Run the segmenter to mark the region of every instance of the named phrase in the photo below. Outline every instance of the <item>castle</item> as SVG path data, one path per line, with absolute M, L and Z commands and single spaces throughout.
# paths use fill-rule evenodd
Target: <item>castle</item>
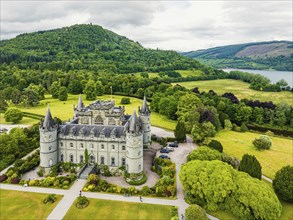
M 89 157 L 88 163 L 101 165 L 100 164 L 107 165 L 112 170 L 122 166 L 126 168 L 127 172 L 131 174 L 140 174 L 143 170 L 143 149 L 149 147 L 151 142 L 150 119 L 151 113 L 146 101 L 146 97 L 144 97 L 142 107 L 138 109 L 139 116 L 134 112 L 131 116 L 124 114 L 125 110 L 124 106 L 116 107 L 113 100 L 107 101 L 98 100 L 85 107 L 80 94 L 77 107 L 74 107 L 74 119 L 59 126 L 53 119 L 49 107 L 44 120 L 41 120 L 39 129 L 40 133 L 40 166 L 46 170 L 53 166 L 59 162 L 84 163 L 85 159 L 85 149 L 87 149 Z

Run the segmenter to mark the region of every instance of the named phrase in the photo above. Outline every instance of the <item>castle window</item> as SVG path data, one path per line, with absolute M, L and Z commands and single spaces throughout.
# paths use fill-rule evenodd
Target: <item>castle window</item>
M 104 149 L 104 145 L 102 143 L 101 148 L 102 149 Z
M 95 124 L 103 125 L 103 121 L 102 117 L 98 115 L 95 119 Z
M 109 125 L 115 125 L 115 120 L 112 118 L 110 118 L 108 122 Z
M 115 150 L 115 145 L 112 145 L 112 150 Z
M 94 144 L 91 144 L 91 148 L 94 148 Z
M 115 158 L 113 156 L 111 159 L 111 166 L 115 166 Z
M 51 147 L 49 147 L 49 151 L 51 151 Z
M 83 155 L 80 155 L 80 163 L 83 163 Z
M 64 160 L 64 155 L 62 153 L 60 158 L 61 162 L 65 161 Z
M 104 164 L 104 156 L 101 156 L 101 164 Z
M 60 142 L 60 146 L 63 147 L 63 142 Z
M 74 159 L 73 155 L 71 153 L 70 158 L 70 162 L 73 163 Z
M 141 155 L 141 151 L 139 151 L 138 154 L 139 157 Z
M 141 170 L 141 165 L 139 163 L 138 168 L 139 173 Z
M 125 158 L 122 158 L 122 166 L 125 166 L 126 160 Z
M 70 147 L 73 147 L 73 143 L 70 143 Z
M 80 147 L 83 148 L 83 143 L 82 144 L 81 142 Z
M 125 150 L 126 149 L 124 145 L 122 146 L 122 150 Z

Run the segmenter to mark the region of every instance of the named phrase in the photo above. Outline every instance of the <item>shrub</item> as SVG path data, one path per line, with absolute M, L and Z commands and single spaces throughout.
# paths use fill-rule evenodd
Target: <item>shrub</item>
M 41 167 L 38 172 L 37 171 L 37 175 L 40 177 L 43 177 L 44 173 L 44 171 Z
M 20 180 L 21 179 L 17 177 L 13 177 L 11 180 L 11 183 L 14 184 L 19 184 Z
M 259 162 L 255 156 L 253 155 L 244 154 L 241 161 L 240 162 L 238 169 L 240 171 L 246 172 L 247 173 L 252 177 L 257 178 L 261 180 L 262 172 L 261 170 L 262 168 Z
M 0 176 L 0 182 L 3 182 L 8 179 L 7 175 L 4 174 Z
M 121 99 L 121 104 L 130 104 L 130 98 L 124 97 Z
M 225 130 L 232 130 L 233 127 L 231 121 L 229 119 L 225 119 L 224 122 L 224 126 Z
M 142 196 L 146 196 L 152 193 L 151 192 L 151 191 L 149 187 L 147 186 L 143 186 L 143 188 L 141 190 L 141 194 Z
M 245 132 L 249 130 L 248 129 L 245 123 L 242 123 L 240 129 L 241 132 Z
M 14 124 L 18 123 L 22 120 L 23 116 L 23 114 L 19 109 L 15 108 L 10 108 L 5 111 L 4 117 L 7 122 L 13 122 Z
M 176 140 L 177 140 L 181 142 L 186 140 L 186 131 L 184 123 L 179 121 L 176 126 L 175 131 L 174 129 L 174 133 Z
M 185 219 L 188 220 L 208 220 L 208 218 L 205 212 L 200 206 L 196 205 L 190 205 L 185 211 Z
M 253 142 L 254 146 L 259 150 L 266 149 L 270 149 L 272 145 L 272 141 L 269 136 L 265 135 L 261 135 L 260 137 L 255 139 Z
M 221 153 L 223 152 L 223 148 L 222 144 L 218 141 L 217 140 L 213 140 L 208 144 L 208 148 L 209 147 L 218 151 Z
M 208 147 L 203 147 L 205 146 L 201 147 L 200 147 L 192 151 L 187 157 L 187 161 L 196 160 L 221 160 L 221 153 Z
M 292 166 L 289 165 L 282 168 L 277 172 L 273 181 L 273 187 L 275 191 L 280 197 L 282 199 L 291 203 L 293 203 L 293 166 Z
M 98 181 L 98 176 L 94 174 L 90 174 L 87 179 L 89 181 L 93 181 L 91 180 Z
M 234 167 L 232 168 L 237 168 L 239 166 L 240 162 L 236 157 L 228 155 L 229 154 L 222 153 L 222 161 L 231 165 L 232 166 Z
M 49 194 L 43 201 L 44 204 L 50 203 L 54 203 L 57 199 L 55 194 Z

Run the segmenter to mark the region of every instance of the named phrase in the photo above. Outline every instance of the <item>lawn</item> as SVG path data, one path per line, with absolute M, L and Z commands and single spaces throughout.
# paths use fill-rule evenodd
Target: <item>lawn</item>
M 293 139 L 276 137 L 271 137 L 273 145 L 271 149 L 267 150 L 259 151 L 253 146 L 252 142 L 255 138 L 261 135 L 257 133 L 247 132 L 244 133 L 231 131 L 221 131 L 216 135 L 215 139 L 221 142 L 224 148 L 224 152 L 230 155 L 235 156 L 239 159 L 241 159 L 243 154 L 247 153 L 255 156 L 261 164 L 262 168 L 262 173 L 269 178 L 273 179 L 276 172 L 284 166 L 288 165 L 292 165 L 292 161 L 293 149 L 292 150 L 293 143 Z
M 189 89 L 193 89 L 194 87 L 198 87 L 201 92 L 206 91 L 213 90 L 220 95 L 221 95 L 227 92 L 230 92 L 236 95 L 238 99 L 242 99 L 246 98 L 251 99 L 263 101 L 272 101 L 276 103 L 285 102 L 289 103 L 289 104 L 293 105 L 293 95 L 290 91 L 274 92 L 268 92 L 253 90 L 249 88 L 249 84 L 239 80 L 225 79 L 215 80 L 198 81 L 184 82 L 178 83 L 181 85 Z
M 23 118 L 20 122 L 19 124 L 30 125 L 34 124 L 39 123 L 39 120 L 25 117 L 23 117 Z M 4 113 L 0 113 L 0 124 L 14 124 L 11 122 L 6 122 L 4 117 Z
M 46 198 L 47 194 L 34 193 L 17 191 L 5 190 L 0 190 L 0 219 L 46 219 L 51 212 L 62 198 L 63 197 L 57 194 L 57 201 L 52 204 L 43 204 L 43 200 Z
M 23 107 L 18 107 L 24 112 L 26 112 L 38 114 L 45 115 L 47 107 L 47 103 L 49 105 L 53 117 L 57 117 L 63 120 L 67 120 L 73 117 L 73 105 L 77 105 L 79 95 L 74 95 L 68 94 L 68 101 L 60 101 L 56 99 L 51 98 L 51 95 L 46 95 L 45 100 L 41 100 L 39 105 L 35 107 L 31 107 L 27 108 Z M 164 128 L 171 130 L 174 130 L 176 125 L 176 121 L 168 119 L 164 116 L 157 113 L 152 113 L 151 118 L 151 123 L 152 125 Z M 131 104 L 125 105 L 125 112 L 128 114 L 132 114 L 135 109 L 138 114 L 138 106 L 142 106 L 142 99 L 130 97 Z M 124 96 L 113 95 L 114 103 L 119 106 L 121 100 Z M 111 95 L 104 95 L 102 96 L 97 96 L 97 99 L 111 99 Z M 85 95 L 82 95 L 85 106 L 94 101 L 87 101 Z M 35 119 L 34 122 L 35 124 Z
M 182 77 L 193 76 L 199 76 L 203 75 L 203 72 L 200 70 L 176 70 L 176 72 L 180 73 Z
M 74 203 L 66 214 L 64 218 L 69 220 L 74 219 L 107 219 L 111 220 L 116 219 L 114 220 L 125 219 L 136 219 L 134 220 L 143 219 L 162 219 L 170 220 L 172 216 L 171 217 L 171 212 L 172 206 L 157 205 L 140 203 L 124 202 L 106 200 L 94 199 L 89 199 L 90 203 L 89 206 L 83 209 L 79 209 L 75 207 L 76 200 Z

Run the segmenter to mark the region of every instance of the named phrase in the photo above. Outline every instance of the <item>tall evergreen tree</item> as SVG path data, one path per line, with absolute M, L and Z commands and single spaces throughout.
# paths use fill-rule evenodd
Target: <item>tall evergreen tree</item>
M 97 93 L 96 89 L 96 85 L 94 81 L 93 80 L 89 80 L 86 85 L 84 91 L 84 92 L 86 95 L 86 99 L 89 100 L 94 100 L 96 97 Z
M 244 154 L 241 161 L 240 160 L 240 164 L 238 168 L 239 171 L 242 171 L 247 173 L 252 177 L 256 178 L 261 179 L 262 173 L 261 168 L 262 170 L 262 168 L 259 162 L 255 156 L 253 155 Z
M 68 96 L 67 92 L 67 88 L 63 86 L 61 87 L 60 88 L 58 95 L 58 99 L 61 101 L 66 101 Z
M 176 126 L 175 130 L 174 131 L 175 138 L 179 141 L 183 141 L 186 140 L 186 131 L 184 123 L 179 121 Z

